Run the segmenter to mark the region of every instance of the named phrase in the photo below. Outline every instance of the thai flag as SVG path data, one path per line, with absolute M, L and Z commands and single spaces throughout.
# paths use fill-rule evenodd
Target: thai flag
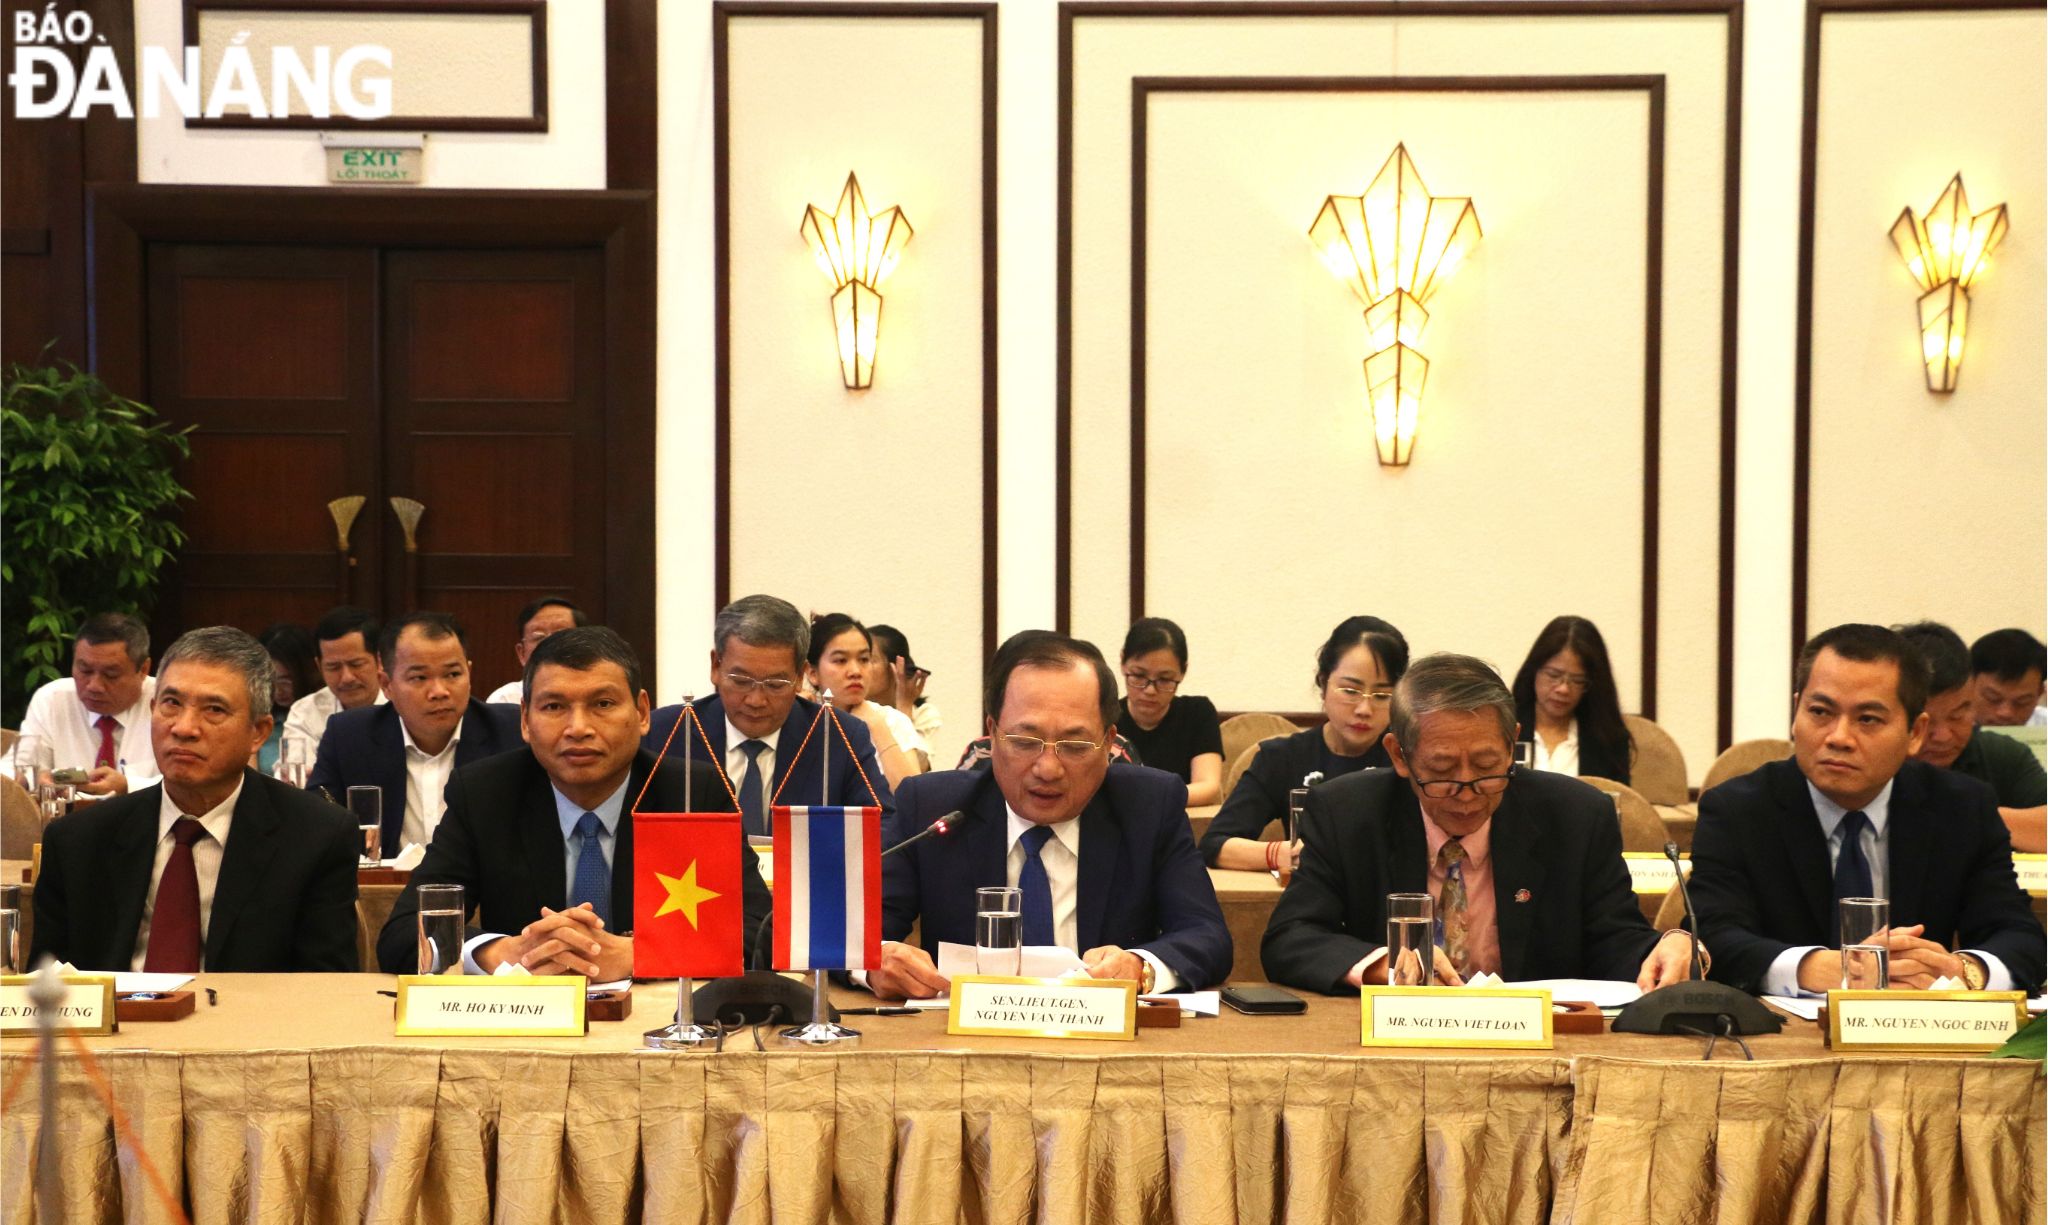
M 772 808 L 774 859 L 773 897 L 774 968 L 781 970 L 867 970 L 879 965 L 881 889 L 881 808 L 783 807 Z

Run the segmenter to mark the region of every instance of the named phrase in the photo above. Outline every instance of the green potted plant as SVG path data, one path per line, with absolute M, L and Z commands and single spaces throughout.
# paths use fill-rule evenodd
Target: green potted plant
M 178 501 L 191 496 L 175 476 L 175 464 L 190 454 L 186 433 L 155 421 L 152 409 L 114 393 L 101 379 L 64 361 L 11 365 L 0 380 L 0 515 L 4 515 L 5 546 L 0 566 L 0 726 L 17 727 L 35 688 L 68 672 L 70 636 L 87 615 L 118 610 L 147 618 L 163 571 L 185 539 L 174 518 Z

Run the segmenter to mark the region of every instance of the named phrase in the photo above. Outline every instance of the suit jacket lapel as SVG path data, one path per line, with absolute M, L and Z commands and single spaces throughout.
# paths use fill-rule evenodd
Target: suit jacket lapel
M 654 758 L 644 750 L 637 755 L 628 776 L 621 814 L 615 831 L 612 860 L 612 930 L 630 933 L 634 929 L 633 852 L 633 801 L 640 792 Z M 648 811 L 685 811 L 681 794 L 670 794 L 664 787 L 657 786 L 648 790 Z
M 1886 851 L 1891 921 L 1897 926 L 1926 921 L 1924 887 L 1928 861 L 1936 852 L 1934 834 L 1921 797 L 1918 774 L 1909 761 L 1896 777 L 1888 805 Z M 1924 938 L 1948 945 L 1955 933 L 1930 931 L 1923 933 Z
M 1511 982 L 1527 978 L 1525 957 L 1534 924 L 1534 907 L 1514 900 L 1519 894 L 1536 900 L 1544 897 L 1545 860 L 1538 852 L 1533 824 L 1523 814 L 1515 789 L 1511 786 L 1491 821 L 1489 837 L 1497 936 L 1499 943 L 1502 976 Z
M 1100 946 L 1109 893 L 1118 877 L 1122 834 L 1120 822 L 1108 801 L 1106 780 L 1078 818 L 1081 849 L 1077 886 L 1076 921 L 1077 953 Z
M 1803 894 L 1814 926 L 1812 930 L 1824 945 L 1833 947 L 1839 934 L 1829 917 L 1833 906 L 1833 874 L 1827 845 L 1802 772 L 1793 761 L 1770 763 L 1767 781 L 1778 803 L 1777 824 L 1797 887 Z
M 1393 784 L 1396 789 L 1383 833 L 1386 858 L 1385 879 L 1388 883 L 1388 892 L 1428 892 L 1429 857 L 1423 817 L 1407 779 L 1396 779 Z M 1384 899 L 1380 899 L 1377 911 L 1384 912 Z
M 137 809 L 120 825 L 108 853 L 109 877 L 113 888 L 109 954 L 112 967 L 125 968 L 132 963 L 141 915 L 151 885 L 159 824 L 162 788 L 161 784 L 136 793 Z
M 400 717 L 395 707 L 387 703 L 379 707 L 380 715 L 373 721 L 371 742 L 374 770 L 372 776 L 382 791 L 382 851 L 386 857 L 394 856 L 400 851 L 408 788 L 407 751 Z M 346 803 L 346 796 L 336 798 Z
M 472 698 L 467 707 L 461 725 L 461 736 L 456 745 L 454 765 L 459 767 L 495 754 L 500 748 L 490 716 L 483 708 L 484 703 Z
M 242 791 L 237 801 L 222 858 L 206 927 L 205 964 L 209 969 L 224 969 L 222 952 L 234 926 L 278 850 L 278 818 L 255 772 L 245 770 Z
M 816 705 L 800 698 L 795 701 L 776 738 L 773 778 L 764 798 L 764 805 L 771 809 L 778 804 L 789 806 L 808 806 L 825 803 L 816 781 L 821 777 L 815 765 L 806 764 L 803 772 L 798 771 L 800 764 L 814 762 L 821 748 L 815 743 L 805 746 L 805 738 L 817 713 Z M 831 729 L 820 726 L 818 736 L 826 735 Z
M 518 825 L 527 870 L 541 905 L 555 911 L 565 909 L 567 894 L 565 845 L 551 782 L 536 760 L 530 757 L 531 782 L 519 789 L 521 800 Z

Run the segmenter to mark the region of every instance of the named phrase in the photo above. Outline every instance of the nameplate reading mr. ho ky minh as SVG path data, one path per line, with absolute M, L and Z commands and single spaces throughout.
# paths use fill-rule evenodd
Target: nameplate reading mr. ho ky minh
M 588 1031 L 585 1011 L 587 980 L 580 976 L 516 976 L 410 975 L 399 977 L 395 1032 L 397 1036 L 580 1036 Z
M 947 1033 L 959 1035 L 1125 1040 L 1135 1038 L 1137 983 L 1127 980 L 1064 979 L 997 976 L 962 976 L 951 979 Z

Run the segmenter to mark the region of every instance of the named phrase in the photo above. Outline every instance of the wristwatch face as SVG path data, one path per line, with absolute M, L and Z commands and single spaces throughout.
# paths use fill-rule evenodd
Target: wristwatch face
M 1959 958 L 1963 966 L 1965 983 L 1968 989 L 1973 991 L 1982 990 L 1986 980 L 1985 971 L 1976 958 L 1965 955 Z

